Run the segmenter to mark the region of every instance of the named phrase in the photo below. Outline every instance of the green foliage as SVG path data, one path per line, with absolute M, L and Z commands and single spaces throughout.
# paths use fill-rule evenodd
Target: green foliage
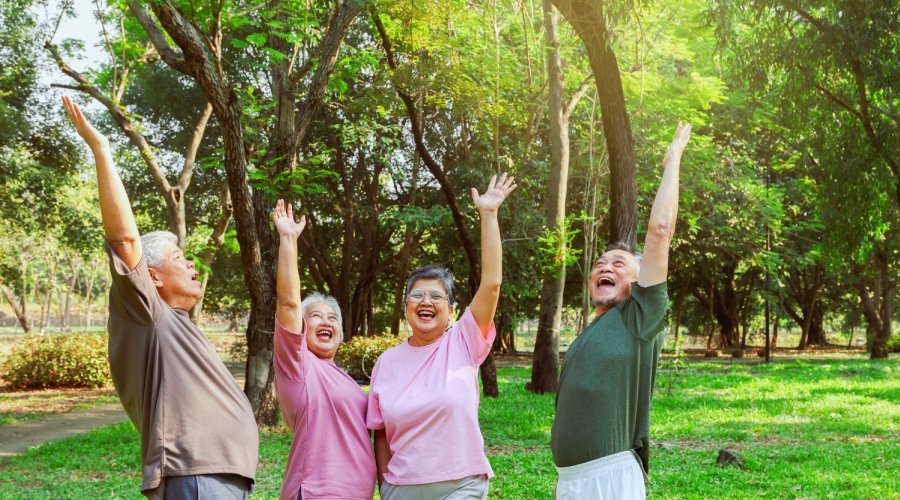
M 350 376 L 356 380 L 368 381 L 372 370 L 378 358 L 384 351 L 401 343 L 403 338 L 396 336 L 376 336 L 367 337 L 357 336 L 348 341 L 341 344 L 336 355 L 336 362 L 347 371 Z
M 564 267 L 569 267 L 576 263 L 583 250 L 572 245 L 573 240 L 580 230 L 572 228 L 572 224 L 577 221 L 582 222 L 591 218 L 582 210 L 579 215 L 571 214 L 565 217 L 563 224 L 556 231 L 545 227 L 543 236 L 538 237 L 538 241 L 541 245 L 541 267 L 557 276 Z
M 82 387 L 93 388 L 107 386 L 112 382 L 109 369 L 107 339 L 105 335 L 81 334 L 49 336 L 32 335 L 23 339 L 14 346 L 7 360 L 3 377 L 13 389 L 64 387 Z

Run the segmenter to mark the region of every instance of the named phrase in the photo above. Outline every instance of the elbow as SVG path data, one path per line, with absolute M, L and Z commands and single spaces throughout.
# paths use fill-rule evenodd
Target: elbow
M 123 255 L 130 254 L 138 245 L 140 241 L 139 236 L 126 235 L 113 238 L 106 238 L 111 248 L 119 255 Z
M 277 307 L 283 309 L 299 309 L 301 303 L 294 297 L 289 295 L 285 296 L 287 294 L 278 294 L 277 301 Z
M 670 219 L 661 219 L 663 220 L 651 221 L 648 228 L 648 235 L 655 235 L 656 237 L 663 238 L 667 240 L 673 239 L 675 226 L 674 221 Z

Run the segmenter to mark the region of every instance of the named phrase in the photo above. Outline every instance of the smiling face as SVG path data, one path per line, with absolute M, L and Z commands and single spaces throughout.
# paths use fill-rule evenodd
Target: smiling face
M 410 340 L 410 344 L 416 346 L 422 346 L 430 344 L 440 338 L 447 326 L 453 309 L 446 297 L 446 291 L 441 281 L 437 279 L 421 279 L 416 281 L 412 287 L 413 291 L 418 290 L 425 294 L 420 303 L 408 297 L 406 304 L 406 318 L 412 329 L 414 335 Z M 444 299 L 435 301 L 430 296 L 435 293 L 442 295 Z
M 185 257 L 184 253 L 176 244 L 166 243 L 162 249 L 162 266 L 155 268 L 148 268 L 152 279 L 163 301 L 174 309 L 190 310 L 202 296 L 203 290 L 202 282 L 199 278 L 199 273 L 195 270 L 193 262 Z
M 597 261 L 591 273 L 589 288 L 590 295 L 598 316 L 602 314 L 620 302 L 628 298 L 631 293 L 631 284 L 638 279 L 639 267 L 635 258 L 632 254 L 623 250 L 611 250 L 602 255 Z
M 337 314 L 331 306 L 323 302 L 317 302 L 307 305 L 304 317 L 307 328 L 306 338 L 309 351 L 321 358 L 333 359 L 341 341 L 341 330 Z

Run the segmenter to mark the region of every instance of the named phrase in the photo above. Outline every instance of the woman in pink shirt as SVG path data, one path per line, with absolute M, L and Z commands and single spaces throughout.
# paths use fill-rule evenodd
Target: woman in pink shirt
M 334 364 L 333 359 L 342 337 L 340 309 L 333 297 L 315 294 L 300 302 L 297 238 L 305 226 L 305 216 L 295 223 L 291 205 L 279 200 L 272 215 L 280 238 L 278 259 L 276 321 L 274 347 L 275 388 L 285 422 L 294 435 L 289 454 L 280 496 L 281 500 L 339 499 L 372 500 L 375 482 L 375 465 L 370 435 L 365 425 L 367 397 L 355 381 Z
M 496 333 L 493 323 L 502 276 L 502 250 L 497 214 L 499 206 L 516 186 L 504 173 L 498 181 L 493 177 L 486 192 L 481 196 L 473 187 L 472 196 L 481 218 L 481 283 L 468 309 L 451 328 L 447 329 L 453 310 L 454 299 L 453 280 L 449 271 L 439 266 L 426 266 L 413 272 L 407 282 L 406 317 L 413 333 L 406 341 L 382 354 L 372 372 L 367 419 L 367 426 L 375 431 L 375 455 L 382 500 L 429 499 L 483 499 L 487 497 L 489 480 L 493 473 L 485 455 L 478 419 L 479 389 L 476 377 L 479 366 L 489 354 Z

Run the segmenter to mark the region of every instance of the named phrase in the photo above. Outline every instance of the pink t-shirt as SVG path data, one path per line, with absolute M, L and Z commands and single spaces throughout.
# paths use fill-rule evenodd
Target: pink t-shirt
M 372 499 L 376 479 L 376 470 L 371 439 L 365 424 L 366 418 L 367 397 L 357 383 L 331 360 L 321 358 L 308 351 L 305 321 L 300 335 L 289 331 L 276 320 L 274 346 L 275 390 L 286 426 L 292 431 L 293 436 L 280 496 L 280 500 L 295 500 L 302 488 L 302 499 Z
M 448 332 L 435 342 L 425 347 L 413 347 L 407 341 L 384 352 L 376 363 L 372 373 L 366 425 L 371 429 L 385 429 L 392 456 L 388 464 L 384 480 L 395 485 L 424 484 L 458 479 L 481 474 L 493 477 L 493 473 L 484 451 L 484 444 L 478 421 L 479 389 L 477 378 L 478 367 L 489 354 L 496 332 L 492 322 L 487 339 L 483 337 L 471 311 L 467 310 Z

